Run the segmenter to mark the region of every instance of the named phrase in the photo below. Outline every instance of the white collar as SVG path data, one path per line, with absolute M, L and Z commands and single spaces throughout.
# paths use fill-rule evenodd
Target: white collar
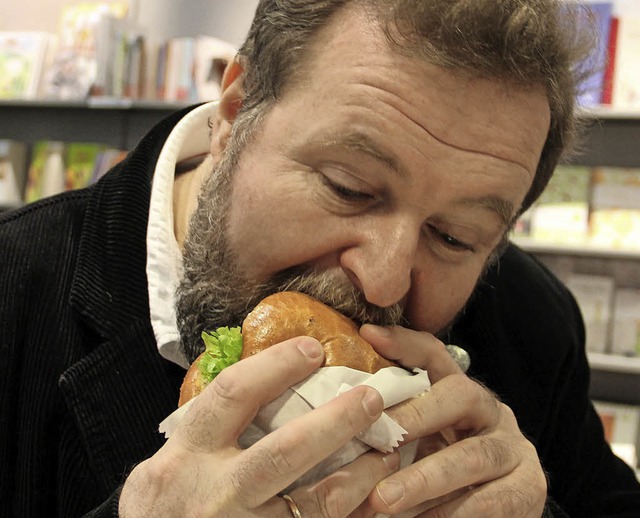
M 173 190 L 176 166 L 181 160 L 209 152 L 210 143 L 208 120 L 214 116 L 217 110 L 218 102 L 210 102 L 191 111 L 173 128 L 162 149 L 157 162 L 153 178 L 147 234 L 147 259 L 146 268 L 149 298 L 150 318 L 159 351 L 163 357 L 185 368 L 189 368 L 189 363 L 179 349 L 179 338 L 175 305 L 176 301 L 176 290 L 183 272 L 182 256 L 174 233 Z

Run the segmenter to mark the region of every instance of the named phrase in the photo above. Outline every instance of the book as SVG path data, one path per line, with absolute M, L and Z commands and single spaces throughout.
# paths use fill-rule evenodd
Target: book
M 640 356 L 640 289 L 621 288 L 616 290 L 615 297 L 613 315 L 613 325 L 611 345 L 611 353 L 624 356 Z
M 600 246 L 619 248 L 640 248 L 640 168 L 629 168 L 599 167 L 592 170 L 592 184 L 590 226 L 590 241 Z
M 27 173 L 28 159 L 28 153 L 29 151 L 27 143 L 6 139 L 0 139 L 0 158 L 8 162 L 4 167 L 9 168 L 13 171 L 13 178 L 17 192 L 17 197 L 18 205 L 24 201 L 24 196 Z M 5 187 L 4 194 L 0 193 L 0 198 L 7 200 L 12 200 L 15 196 L 6 194 L 11 192 L 12 187 Z M 15 203 L 7 203 L 8 206 L 13 206 Z M 3 206 L 6 202 L 0 202 Z
M 31 203 L 41 198 L 43 173 L 44 167 L 47 157 L 49 141 L 38 141 L 33 144 L 31 152 L 31 160 L 28 169 L 26 186 L 24 198 L 26 203 Z
M 22 196 L 20 191 L 16 172 L 13 166 L 13 162 L 10 158 L 10 141 L 6 140 L 0 140 L 0 208 L 10 208 L 19 206 L 22 201 Z
M 581 86 L 581 92 L 578 96 L 577 101 L 579 106 L 584 107 L 599 105 L 602 101 L 604 84 L 605 72 L 607 68 L 607 64 L 609 48 L 609 36 L 613 11 L 613 3 L 610 1 L 603 1 L 599 2 L 592 2 L 585 5 L 589 15 L 592 19 L 596 32 L 597 42 L 595 50 L 583 65 L 592 72 Z
M 548 185 L 532 208 L 530 218 L 530 236 L 538 241 L 581 244 L 587 239 L 589 220 L 589 194 L 591 178 L 591 169 L 583 166 L 558 165 Z
M 611 16 L 607 48 L 607 55 L 603 81 L 603 89 L 602 93 L 601 104 L 606 105 L 611 105 L 613 96 L 613 83 L 615 75 L 615 67 L 617 46 L 619 18 L 616 16 Z
M 605 434 L 605 438 L 610 445 L 614 453 L 634 469 L 638 469 L 638 446 L 640 426 L 640 408 L 632 405 L 628 405 L 599 401 L 594 401 L 593 404 L 602 422 Z
M 635 13 L 618 16 L 618 20 L 614 70 L 613 75 L 611 104 L 617 108 L 631 108 L 640 106 L 640 68 L 638 64 L 640 57 L 640 16 Z
M 586 333 L 586 347 L 589 352 L 608 352 L 608 336 L 613 303 L 614 283 L 613 277 L 572 273 L 568 276 L 566 284 L 576 299 L 584 321 Z
M 197 100 L 204 101 L 216 100 L 220 98 L 222 77 L 227 64 L 233 60 L 237 51 L 233 45 L 227 42 L 214 37 L 206 36 L 200 36 L 196 39 L 195 62 L 195 84 Z
M 92 182 L 95 164 L 99 154 L 104 148 L 102 144 L 73 142 L 66 145 L 64 154 L 65 174 L 65 189 L 68 190 L 84 188 Z
M 53 39 L 51 34 L 45 32 L 23 31 L 0 31 L 0 98 L 34 99 L 38 96 L 42 77 L 48 51 Z
M 104 59 L 109 54 L 107 50 L 98 46 L 106 42 L 101 24 L 104 17 L 124 18 L 127 12 L 127 4 L 123 2 L 88 2 L 68 5 L 63 8 L 60 20 L 60 28 L 58 32 L 58 44 L 50 67 L 46 75 L 44 93 L 46 97 L 61 99 L 79 99 L 84 98 L 94 91 L 99 91 L 106 86 L 101 83 L 105 80 L 105 71 L 98 72 L 98 59 Z

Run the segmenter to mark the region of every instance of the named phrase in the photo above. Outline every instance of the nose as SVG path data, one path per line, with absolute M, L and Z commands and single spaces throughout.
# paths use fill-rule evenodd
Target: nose
M 381 307 L 387 307 L 402 301 L 409 291 L 411 284 L 412 273 L 415 267 L 420 235 L 420 228 L 406 218 L 387 218 L 380 218 L 373 224 L 367 226 L 360 233 L 357 243 L 342 252 L 340 258 L 341 266 L 351 280 L 364 294 L 368 302 Z

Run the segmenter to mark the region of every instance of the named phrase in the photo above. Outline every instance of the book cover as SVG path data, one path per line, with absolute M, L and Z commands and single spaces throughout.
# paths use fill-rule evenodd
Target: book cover
M 64 162 L 65 164 L 65 189 L 68 190 L 84 188 L 90 184 L 92 180 L 95 164 L 99 154 L 104 148 L 102 144 L 72 142 L 65 146 Z
M 127 4 L 123 2 L 88 2 L 68 5 L 63 7 L 58 34 L 58 46 L 47 74 L 44 90 L 44 96 L 60 99 L 80 99 L 85 97 L 93 91 L 100 91 L 106 87 L 100 83 L 104 80 L 105 71 L 98 72 L 98 60 L 103 58 L 108 51 L 104 48 L 98 51 L 99 39 L 104 43 L 104 37 L 101 22 L 104 16 L 111 16 L 122 19 L 127 13 Z
M 585 64 L 585 67 L 593 72 L 581 86 L 581 93 L 577 99 L 579 106 L 584 107 L 599 105 L 602 102 L 604 81 L 607 64 L 609 41 L 609 36 L 613 11 L 613 4 L 610 0 L 605 2 L 593 2 L 586 5 L 587 11 L 592 18 L 597 35 L 597 47 Z
M 38 141 L 33 144 L 31 152 L 31 159 L 28 170 L 25 194 L 25 202 L 28 203 L 35 201 L 41 198 L 43 172 L 45 163 L 47 158 L 49 143 L 48 141 Z
M 619 16 L 618 21 L 614 71 L 612 87 L 612 105 L 618 108 L 631 108 L 640 106 L 640 68 L 638 64 L 640 60 L 640 17 L 636 13 Z
M 567 280 L 567 286 L 576 299 L 584 321 L 586 332 L 586 349 L 593 352 L 608 352 L 608 335 L 612 310 L 614 287 L 614 277 L 571 273 Z
M 558 165 L 548 185 L 535 204 L 531 211 L 530 222 L 530 234 L 532 238 L 541 241 L 555 243 L 572 243 L 579 244 L 584 242 L 588 235 L 589 211 L 589 194 L 591 178 L 591 169 L 583 166 Z
M 17 175 L 10 157 L 10 140 L 0 140 L 0 209 L 18 207 L 22 202 L 22 197 L 19 186 Z
M 222 76 L 227 64 L 232 61 L 236 53 L 236 49 L 232 44 L 214 37 L 206 36 L 199 36 L 196 41 L 195 62 L 195 82 L 197 95 L 197 99 L 201 101 L 209 101 L 219 99 Z
M 613 96 L 613 83 L 615 75 L 615 68 L 618 33 L 619 18 L 616 16 L 612 16 L 610 23 L 607 51 L 606 65 L 603 80 L 603 90 L 601 102 L 604 105 L 611 105 Z
M 640 356 L 640 289 L 635 289 L 625 288 L 616 290 L 613 314 L 613 326 L 611 346 L 611 353 L 624 356 Z
M 590 227 L 590 238 L 591 242 L 600 246 L 636 249 L 640 247 L 640 168 L 629 168 L 599 167 L 592 171 L 592 185 Z
M 24 199 L 25 188 L 27 176 L 29 147 L 27 143 L 8 139 L 0 139 L 0 148 L 2 148 L 2 154 L 9 162 L 15 176 L 15 181 L 21 203 Z
M 2 31 L 0 35 L 0 98 L 11 98 L 32 99 L 38 96 L 39 86 L 43 72 L 49 46 L 52 40 L 52 36 L 44 32 L 16 31 L 12 32 Z

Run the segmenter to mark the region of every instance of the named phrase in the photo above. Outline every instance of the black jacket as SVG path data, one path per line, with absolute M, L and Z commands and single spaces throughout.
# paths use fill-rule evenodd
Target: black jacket
M 150 323 L 145 269 L 147 216 L 153 168 L 166 137 L 184 112 L 178 112 L 158 124 L 128 157 L 91 188 L 64 194 L 0 215 L 0 516 L 29 517 L 117 516 L 119 488 L 133 466 L 153 454 L 163 443 L 157 424 L 175 409 L 184 370 L 159 356 Z M 512 246 L 489 272 L 451 334 L 451 341 L 469 349 L 472 360 L 471 372 L 512 407 L 524 432 L 535 443 L 550 478 L 550 495 L 572 516 L 639 516 L 640 488 L 632 472 L 611 453 L 604 440 L 601 425 L 588 399 L 589 374 L 584 349 L 583 327 L 575 302 L 563 286 L 531 257 Z

